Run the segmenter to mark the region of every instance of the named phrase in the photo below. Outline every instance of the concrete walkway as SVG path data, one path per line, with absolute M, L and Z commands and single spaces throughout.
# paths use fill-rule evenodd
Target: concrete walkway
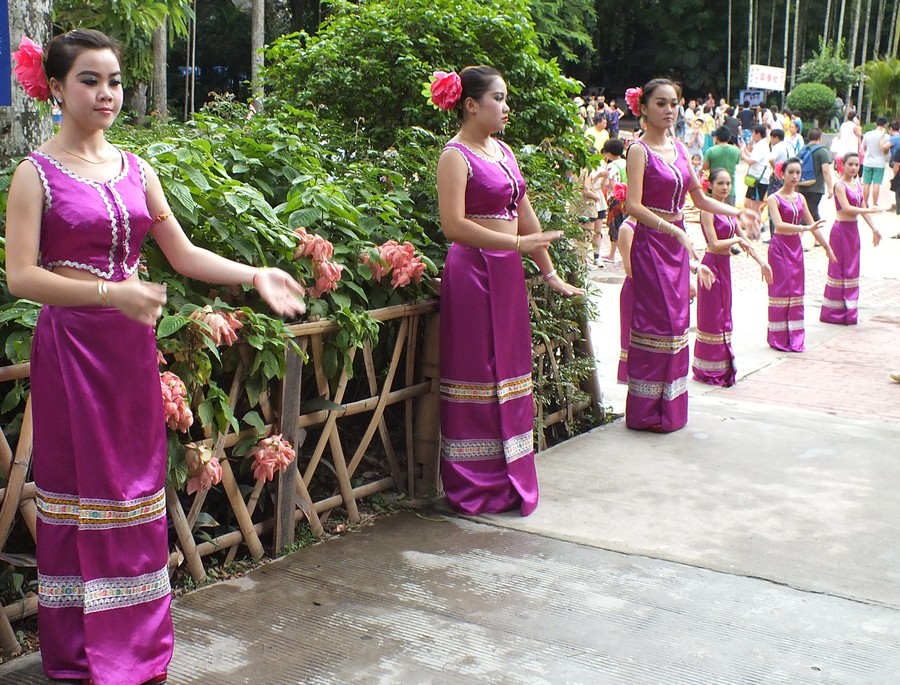
M 618 421 L 540 454 L 541 505 L 529 518 L 509 514 L 466 519 L 435 511 L 399 514 L 261 567 L 244 578 L 211 586 L 182 597 L 174 605 L 177 640 L 170 684 L 552 684 L 761 683 L 900 684 L 900 384 L 889 382 L 887 371 L 900 367 L 900 240 L 888 240 L 876 250 L 864 239 L 860 326 L 848 328 L 819 324 L 818 315 L 826 265 L 822 249 L 807 252 L 807 353 L 779 353 L 765 346 L 766 293 L 753 263 L 735 257 L 734 340 L 740 383 L 726 390 L 691 382 L 689 426 L 673 435 L 637 434 Z M 601 315 L 594 332 L 606 401 L 617 412 L 624 407 L 624 388 L 614 384 L 618 334 L 617 303 L 621 269 L 611 266 L 594 272 Z M 37 654 L 0 666 L 2 685 L 44 683 Z M 900 231 L 900 223 L 890 214 L 878 216 L 886 237 Z

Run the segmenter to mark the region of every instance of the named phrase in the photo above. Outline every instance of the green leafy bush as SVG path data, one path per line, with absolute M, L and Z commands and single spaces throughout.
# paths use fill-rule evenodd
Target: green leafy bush
M 515 146 L 575 134 L 575 110 L 570 98 L 579 92 L 579 83 L 563 76 L 556 62 L 540 58 L 536 35 L 524 0 L 500 3 L 471 0 L 405 0 L 401 2 L 334 3 L 331 16 L 315 36 L 296 34 L 278 39 L 267 49 L 265 77 L 270 94 L 281 100 L 319 109 L 321 115 L 353 129 L 376 149 L 398 145 L 398 133 L 412 126 L 422 127 L 448 138 L 456 127 L 452 117 L 431 107 L 420 92 L 434 70 L 459 70 L 467 65 L 488 64 L 500 70 L 507 77 L 512 118 L 505 137 Z
M 852 85 L 858 81 L 859 75 L 844 56 L 844 40 L 840 39 L 837 43 L 826 41 L 820 36 L 818 52 L 814 53 L 813 57 L 801 65 L 797 78 L 797 84 L 808 83 L 824 84 L 837 92 L 844 92 Z
M 786 100 L 786 106 L 793 111 L 799 111 L 807 118 L 811 118 L 823 122 L 829 120 L 835 113 L 835 101 L 836 95 L 834 90 L 826 85 L 819 83 L 801 83 L 793 88 L 789 93 Z

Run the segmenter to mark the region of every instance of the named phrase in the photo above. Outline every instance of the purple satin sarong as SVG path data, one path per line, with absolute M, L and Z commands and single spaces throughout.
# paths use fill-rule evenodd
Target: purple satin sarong
M 617 371 L 617 383 L 627 385 L 628 381 L 627 365 L 628 353 L 630 342 L 631 324 L 633 301 L 633 281 L 631 277 L 626 276 L 620 294 L 620 353 Z
M 632 429 L 668 432 L 678 430 L 686 424 L 688 407 L 687 380 L 689 369 L 688 333 L 690 315 L 689 302 L 689 279 L 690 273 L 688 252 L 676 239 L 637 223 L 631 253 L 633 292 L 632 322 L 627 364 L 628 378 L 628 391 L 626 403 L 626 425 Z M 676 223 L 683 229 L 683 222 Z
M 805 278 L 803 252 L 800 234 L 785 235 L 776 233 L 772 235 L 768 253 L 768 260 L 773 272 L 773 283 L 768 286 L 769 302 L 767 343 L 775 349 L 793 352 L 801 352 L 805 351 L 804 306 Z
M 55 679 L 91 679 L 94 685 L 138 685 L 165 672 L 172 655 L 173 631 L 170 610 L 167 527 L 165 506 L 166 440 L 154 329 L 128 319 L 117 310 L 95 307 L 43 307 L 34 336 L 31 366 L 31 391 L 34 425 L 33 476 L 37 489 L 37 558 L 39 573 L 39 625 L 44 673 Z
M 838 261 L 828 263 L 828 274 L 820 316 L 820 322 L 855 326 L 858 322 L 859 277 L 860 271 L 860 239 L 857 221 L 836 221 L 833 225 L 828 239 Z
M 533 448 L 534 405 L 532 391 L 532 347 L 529 308 L 521 257 L 517 251 L 487 251 L 453 243 L 448 252 L 441 285 L 440 360 L 441 389 L 441 477 L 449 504 L 464 514 L 496 513 L 518 508 L 524 517 L 538 506 L 538 487 Z
M 715 275 L 715 281 L 709 290 L 702 286 L 697 288 L 697 327 L 692 368 L 694 379 L 708 384 L 728 387 L 736 383 L 736 372 L 732 342 L 733 323 L 732 318 L 732 293 L 731 258 L 730 254 L 714 254 L 707 251 L 702 261 Z

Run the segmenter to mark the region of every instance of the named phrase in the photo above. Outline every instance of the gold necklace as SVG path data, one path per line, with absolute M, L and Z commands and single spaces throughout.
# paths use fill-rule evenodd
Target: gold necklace
M 490 152 L 481 145 L 477 144 L 470 140 L 461 137 L 461 140 L 468 145 L 474 147 L 484 153 L 488 158 L 493 159 L 498 156 L 498 152 L 495 150 L 494 152 Z M 493 140 L 492 137 L 488 139 Z M 496 145 L 496 143 L 493 144 Z
M 54 138 L 52 142 L 63 152 L 77 158 L 90 164 L 98 165 L 107 163 L 110 160 L 104 160 L 96 161 L 88 159 L 80 155 L 65 148 Z

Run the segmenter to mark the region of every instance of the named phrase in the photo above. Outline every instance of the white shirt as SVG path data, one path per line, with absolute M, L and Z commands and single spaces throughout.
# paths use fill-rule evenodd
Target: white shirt
M 770 149 L 768 143 L 765 139 L 754 142 L 750 153 L 751 161 L 748 171 L 748 175 L 758 179 L 761 184 L 768 185 L 772 169 L 768 163 L 770 153 Z

